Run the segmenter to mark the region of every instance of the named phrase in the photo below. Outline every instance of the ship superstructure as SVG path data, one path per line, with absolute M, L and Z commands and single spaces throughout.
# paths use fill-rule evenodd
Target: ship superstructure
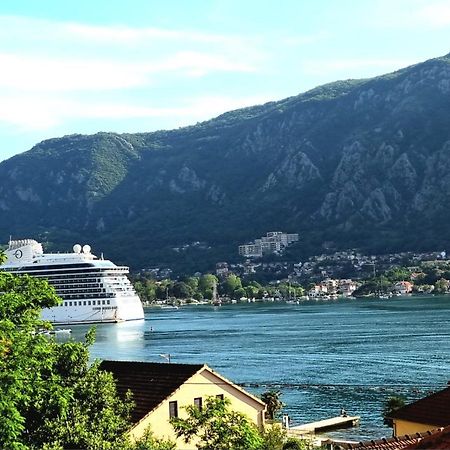
M 5 253 L 7 257 L 6 263 L 0 266 L 0 269 L 17 275 L 26 274 L 45 279 L 54 287 L 58 296 L 62 299 L 62 303 L 55 307 L 44 309 L 42 313 L 42 318 L 56 324 L 72 324 L 106 322 L 117 322 L 144 319 L 144 314 L 142 304 L 127 276 L 129 268 L 125 266 L 116 266 L 113 262 L 99 258 L 92 254 L 90 246 L 75 244 L 72 253 L 44 253 L 42 245 L 33 239 L 11 240 Z

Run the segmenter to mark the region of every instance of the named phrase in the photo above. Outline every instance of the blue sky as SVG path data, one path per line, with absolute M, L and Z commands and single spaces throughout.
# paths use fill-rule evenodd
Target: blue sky
M 340 79 L 372 77 L 450 52 L 450 0 L 277 0 L 204 0 L 127 0 L 67 0 L 3 0 L 0 4 L 0 161 L 28 149 L 41 140 L 73 133 L 94 133 L 98 131 L 137 132 L 176 128 L 212 118 L 226 111 L 295 95 L 322 84 Z

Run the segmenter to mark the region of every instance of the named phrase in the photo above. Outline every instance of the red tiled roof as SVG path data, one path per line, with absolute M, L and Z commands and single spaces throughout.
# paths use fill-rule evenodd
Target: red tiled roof
M 420 440 L 416 443 L 406 448 L 408 450 L 418 449 L 425 450 L 437 450 L 450 449 L 450 426 L 444 428 L 439 430 L 439 432 L 431 435 Z
M 117 387 L 119 395 L 124 396 L 129 389 L 133 394 L 133 399 L 135 403 L 132 413 L 131 419 L 133 423 L 137 423 L 171 394 L 175 391 L 191 377 L 205 366 L 201 365 L 162 363 L 118 361 L 102 361 L 100 367 L 101 369 L 112 373 L 117 382 Z
M 450 424 L 450 387 L 445 388 L 445 389 L 403 407 L 395 411 L 389 418 L 403 420 L 417 423 L 434 425 L 436 427 L 444 427 Z
M 418 433 L 396 437 L 377 439 L 379 440 L 373 440 L 356 443 L 339 443 L 328 440 L 327 444 L 332 444 L 332 448 L 335 450 L 401 450 L 420 447 L 408 447 L 418 443 L 425 439 L 433 436 L 441 431 L 441 429 L 430 431 L 422 433 Z M 427 447 L 425 448 L 431 449 L 431 447 Z

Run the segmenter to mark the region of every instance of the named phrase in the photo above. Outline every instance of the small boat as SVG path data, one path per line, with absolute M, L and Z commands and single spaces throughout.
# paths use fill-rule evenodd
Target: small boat
M 70 335 L 72 331 L 70 328 L 56 328 L 52 329 L 48 329 L 50 330 L 45 329 L 39 330 L 37 334 L 48 335 L 50 336 L 51 334 L 52 336 L 59 335 Z
M 56 328 L 52 330 L 50 330 L 52 334 L 71 334 L 72 330 L 69 328 Z
M 161 309 L 168 310 L 177 310 L 179 309 L 178 306 L 174 305 L 163 305 L 162 304 Z

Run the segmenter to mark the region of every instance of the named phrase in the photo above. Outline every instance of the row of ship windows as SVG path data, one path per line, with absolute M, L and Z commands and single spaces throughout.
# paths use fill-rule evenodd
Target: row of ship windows
M 60 283 L 64 284 L 69 283 L 92 283 L 94 282 L 101 283 L 101 281 L 117 282 L 120 283 L 131 284 L 129 280 L 125 277 L 107 276 L 103 276 L 99 279 L 97 275 L 92 276 L 84 275 L 68 275 L 64 276 L 58 275 L 42 274 L 44 275 L 38 275 L 38 277 L 48 279 L 50 283 L 54 285 Z
M 62 286 L 63 287 L 103 287 L 103 283 L 84 283 L 68 284 L 67 282 L 61 281 L 56 281 L 56 282 L 52 280 L 51 283 L 53 286 L 58 287 Z
M 77 293 L 79 294 L 72 294 L 60 293 L 56 292 L 63 300 L 78 299 L 95 299 L 99 297 L 104 298 L 112 298 L 116 295 L 113 293 L 93 293 L 89 294 L 83 293 L 84 294 Z
M 81 301 L 64 301 L 63 304 L 59 305 L 60 306 L 65 306 L 63 307 L 72 306 L 85 306 L 106 305 L 110 305 L 110 300 L 85 300 Z
M 57 293 L 62 295 L 66 292 L 72 293 L 75 294 L 96 293 L 102 292 L 106 292 L 106 289 L 99 289 L 101 288 L 93 289 L 72 289 L 58 288 L 56 289 Z
M 109 271 L 98 271 L 84 272 L 76 271 L 78 272 L 68 271 L 38 271 L 33 272 L 33 276 L 37 276 L 41 277 L 50 278 L 54 277 L 55 278 L 93 278 L 109 276 L 112 277 L 120 277 L 125 276 L 125 273 L 116 273 Z M 18 272 L 19 276 L 22 273 Z

